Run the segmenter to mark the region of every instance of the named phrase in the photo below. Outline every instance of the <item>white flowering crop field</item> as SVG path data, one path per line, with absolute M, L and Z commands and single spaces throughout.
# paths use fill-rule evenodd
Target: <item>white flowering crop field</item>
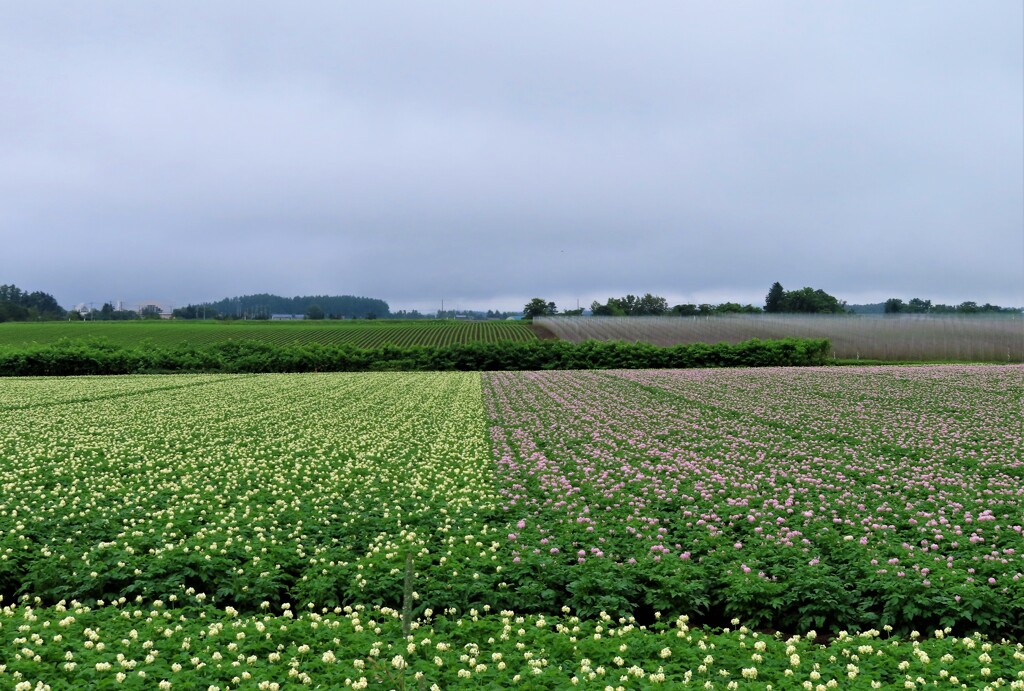
M 395 598 L 393 568 L 403 566 L 407 545 L 443 547 L 486 539 L 497 504 L 481 405 L 479 374 L 383 374 L 367 375 L 215 377 L 211 376 L 45 379 L 18 382 L 0 398 L 7 422 L 0 435 L 3 493 L 2 518 L 9 527 L 0 538 L 0 582 L 8 597 L 17 590 L 57 600 L 133 596 L 164 599 L 201 592 L 226 604 L 252 608 L 264 601 L 309 600 L 329 606 L 351 601 L 378 602 Z M 462 565 L 451 555 L 433 568 L 436 579 L 446 582 Z
M 999 366 L 772 370 L 498 373 L 405 373 L 134 376 L 0 379 L 0 688 L 469 688 L 638 688 L 691 685 L 707 688 L 916 688 L 927 683 L 1024 688 L 1024 653 L 1013 617 L 1024 608 L 1024 466 L 1020 412 L 1024 367 Z

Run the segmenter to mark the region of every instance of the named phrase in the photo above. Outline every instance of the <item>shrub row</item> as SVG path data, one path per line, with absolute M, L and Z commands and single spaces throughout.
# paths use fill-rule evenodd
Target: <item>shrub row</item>
M 824 364 L 831 349 L 827 339 L 751 340 L 736 344 L 693 344 L 663 347 L 640 343 L 586 341 L 577 344 L 561 341 L 478 343 L 437 346 L 359 348 L 345 344 L 276 345 L 255 341 L 240 340 L 203 345 L 184 344 L 171 347 L 160 347 L 149 344 L 122 346 L 96 339 L 84 340 L 65 339 L 49 344 L 0 349 L 0 376 L 47 376 L 98 375 L 170 372 L 210 372 L 245 373 L 337 371 L 474 371 L 507 370 L 801 366 Z

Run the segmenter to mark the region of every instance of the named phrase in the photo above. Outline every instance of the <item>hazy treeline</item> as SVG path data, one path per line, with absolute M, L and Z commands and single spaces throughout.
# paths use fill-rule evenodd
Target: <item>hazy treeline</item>
M 382 299 L 346 295 L 334 296 L 323 295 L 287 297 L 269 294 L 256 294 L 222 299 L 215 302 L 188 306 L 174 310 L 174 317 L 188 319 L 217 318 L 245 318 L 252 319 L 269 318 L 274 314 L 304 315 L 313 318 L 385 318 L 390 316 L 389 304 Z
M 787 291 L 776 281 L 767 293 L 764 307 L 727 301 L 719 304 L 697 304 L 687 303 L 670 306 L 666 298 L 649 293 L 639 296 L 630 294 L 620 297 L 611 297 L 603 304 L 595 300 L 591 305 L 592 316 L 621 316 L 640 317 L 663 316 L 707 316 L 729 314 L 788 313 L 817 314 L 835 314 L 844 312 L 846 303 L 820 289 L 805 287 L 798 290 Z M 545 309 L 543 299 L 537 298 L 527 304 L 525 313 L 528 317 L 551 316 L 557 314 L 554 303 L 548 303 Z M 582 314 L 582 309 L 562 312 L 565 316 L 578 316 Z
M 760 313 L 762 309 L 751 304 L 743 305 L 731 301 L 714 305 L 705 303 L 699 304 L 679 304 L 670 307 L 666 298 L 648 293 L 641 296 L 627 295 L 620 297 L 609 297 L 603 305 L 597 301 L 591 302 L 591 311 L 594 316 L 663 316 L 670 315 L 683 316 L 734 313 Z M 580 316 L 583 310 L 568 310 L 561 313 L 566 316 Z M 533 316 L 550 316 L 557 313 L 550 310 Z
M 167 348 L 117 346 L 99 339 L 83 340 L 64 339 L 53 344 L 18 348 L 0 348 L 0 376 L 51 376 L 124 374 L 170 372 L 214 372 L 237 373 L 341 371 L 462 371 L 576 369 L 611 369 L 792 366 L 824 364 L 831 350 L 826 339 L 787 339 L 771 341 L 752 340 L 736 344 L 695 344 L 661 347 L 640 343 L 606 342 L 591 341 L 577 344 L 561 341 L 505 342 L 494 344 L 475 343 L 444 346 L 387 346 L 365 349 L 344 345 L 311 344 L 298 346 L 280 346 L 254 341 L 229 341 L 200 346 L 185 344 Z
M 913 297 L 908 303 L 899 298 L 890 298 L 884 303 L 880 303 L 882 313 L 889 314 L 985 314 L 1012 313 L 1019 312 L 1017 308 L 1003 307 L 987 303 L 980 305 L 973 301 L 965 301 L 958 305 L 932 304 L 932 301 Z
M 620 297 L 611 297 L 603 304 L 595 300 L 590 307 L 593 316 L 707 316 L 745 314 L 844 314 L 848 313 L 869 314 L 941 314 L 956 315 L 1009 313 L 1020 312 L 1019 308 L 1005 307 L 988 303 L 980 304 L 968 300 L 957 305 L 934 304 L 928 299 L 913 298 L 906 302 L 899 298 L 891 298 L 882 304 L 850 305 L 821 289 L 806 287 L 795 290 L 785 290 L 780 283 L 774 282 L 766 296 L 764 306 L 726 302 L 715 304 L 679 304 L 670 307 L 666 298 L 649 293 L 639 296 L 630 294 Z M 583 310 L 566 310 L 559 312 L 553 302 L 546 302 L 541 298 L 535 298 L 525 306 L 524 314 L 529 317 L 553 316 L 557 314 L 565 316 L 581 316 Z

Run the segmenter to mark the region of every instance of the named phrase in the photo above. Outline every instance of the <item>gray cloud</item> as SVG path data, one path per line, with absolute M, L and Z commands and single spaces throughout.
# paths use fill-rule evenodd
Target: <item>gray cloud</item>
M 54 293 L 62 303 L 158 297 L 179 304 L 249 292 L 365 294 L 386 299 L 395 307 L 435 307 L 442 298 L 468 306 L 515 308 L 536 294 L 571 304 L 647 290 L 681 300 L 761 301 L 771 282 L 820 287 L 852 302 L 898 296 L 1024 305 L 1024 9 L 1010 0 L 972 6 L 954 2 L 808 4 L 791 2 L 486 4 L 220 3 L 38 2 L 0 5 L 0 195 L 1 281 Z

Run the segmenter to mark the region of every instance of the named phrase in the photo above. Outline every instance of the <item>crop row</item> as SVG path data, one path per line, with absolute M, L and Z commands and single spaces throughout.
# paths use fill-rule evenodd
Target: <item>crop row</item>
M 346 344 L 358 347 L 376 347 L 386 344 L 403 346 L 416 345 L 446 345 L 477 342 L 494 343 L 506 341 L 527 342 L 537 339 L 524 323 L 513 321 L 485 321 L 418 320 L 406 321 L 375 320 L 371 321 L 227 322 L 185 322 L 181 321 L 4 323 L 0 325 L 0 344 L 19 346 L 54 342 L 63 338 L 79 339 L 102 338 L 115 345 L 133 346 L 148 342 L 158 346 L 175 346 L 185 343 L 203 345 L 233 340 L 252 340 L 281 346 L 319 344 L 329 345 Z
M 7 654 L 0 665 L 0 684 L 17 690 L 81 688 L 178 689 L 384 688 L 397 689 L 507 688 L 540 689 L 640 689 L 663 688 L 750 689 L 921 688 L 932 685 L 956 688 L 1024 688 L 1024 644 L 993 643 L 978 634 L 958 638 L 940 630 L 899 640 L 879 630 L 841 636 L 824 643 L 815 635 L 773 636 L 737 624 L 718 633 L 690 627 L 685 616 L 657 622 L 649 627 L 605 616 L 587 620 L 571 616 L 519 615 L 511 611 L 427 612 L 404 633 L 398 612 L 385 608 L 357 606 L 331 609 L 289 608 L 280 613 L 245 614 L 229 608 L 118 600 L 89 608 L 77 602 L 52 608 L 0 607 L 0 646 Z

